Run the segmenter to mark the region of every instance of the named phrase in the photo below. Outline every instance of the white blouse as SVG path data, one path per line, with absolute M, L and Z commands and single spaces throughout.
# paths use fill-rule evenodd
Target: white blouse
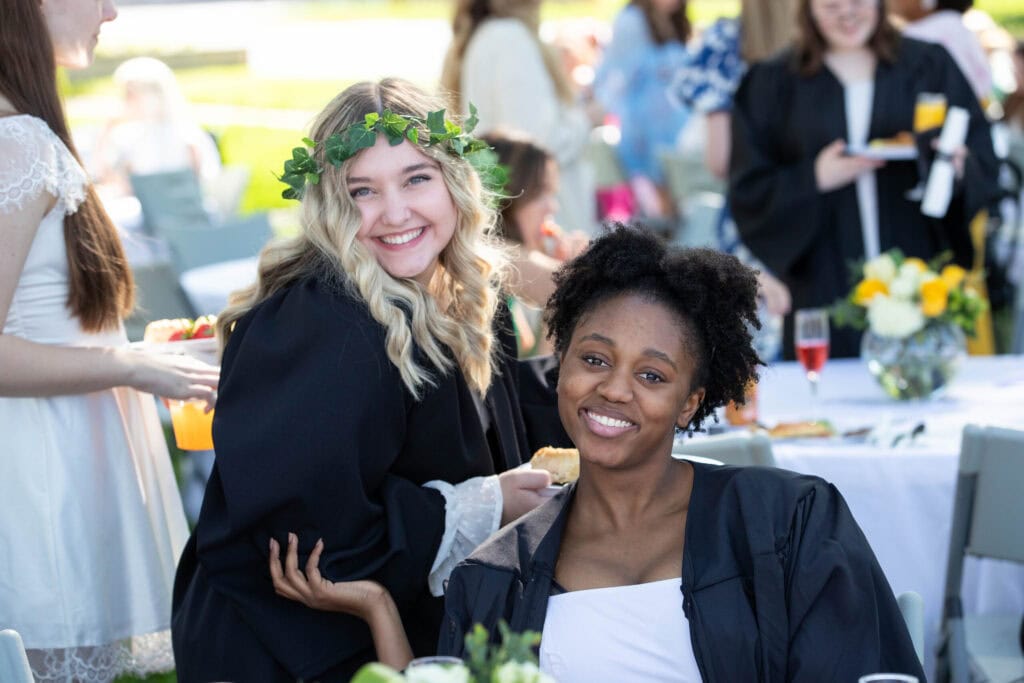
M 692 647 L 689 625 L 682 608 L 681 578 L 624 586 L 567 592 L 549 598 L 540 648 L 540 669 L 563 683 L 591 683 L 595 681 L 631 681 L 689 683 L 702 681 Z

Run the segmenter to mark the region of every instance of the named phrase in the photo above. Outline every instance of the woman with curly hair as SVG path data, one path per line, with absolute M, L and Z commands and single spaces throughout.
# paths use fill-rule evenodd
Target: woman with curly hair
M 561 364 L 558 392 L 560 416 L 580 452 L 580 478 L 545 504 L 499 532 L 455 568 L 448 585 L 439 653 L 464 656 L 464 635 L 479 622 L 496 638 L 500 619 L 514 631 L 541 631 L 540 667 L 559 681 L 852 681 L 870 672 L 904 672 L 925 680 L 896 601 L 871 550 L 838 491 L 822 479 L 771 468 L 735 468 L 674 459 L 670 453 L 677 430 L 696 431 L 718 406 L 741 399 L 760 362 L 752 347 L 749 326 L 756 325 L 756 274 L 733 257 L 710 250 L 668 249 L 646 232 L 624 227 L 595 241 L 589 250 L 560 269 L 546 315 Z M 379 585 L 325 582 L 312 560 L 302 573 L 293 547 L 281 565 L 276 548 L 271 557 L 270 574 L 282 595 L 359 615 L 371 623 L 388 663 L 402 668 L 411 656 L 386 592 Z
M 375 658 L 369 627 L 356 616 L 314 609 L 276 595 L 265 571 L 273 543 L 288 543 L 304 558 L 317 548 L 323 575 L 331 580 L 375 580 L 388 589 L 407 625 L 415 653 L 433 653 L 442 614 L 441 594 L 450 569 L 499 526 L 537 505 L 548 478 L 542 472 L 512 471 L 529 452 L 516 384 L 515 347 L 499 296 L 505 261 L 491 234 L 495 219 L 478 174 L 463 152 L 473 139 L 435 140 L 437 127 L 449 134 L 454 122 L 440 120 L 443 104 L 405 81 L 387 80 L 350 86 L 328 105 L 314 125 L 312 163 L 298 178 L 317 177 L 301 189 L 303 231 L 291 240 L 268 247 L 262 254 L 257 285 L 236 294 L 217 323 L 224 348 L 220 394 L 213 430 L 217 457 L 196 528 L 178 567 L 172 626 L 179 678 L 184 681 L 347 681 L 360 665 Z
M 464 635 L 478 622 L 495 634 L 498 620 L 505 619 L 514 631 L 541 630 L 540 667 L 563 683 L 598 680 L 785 681 L 854 680 L 880 670 L 924 676 L 892 593 L 872 552 L 838 491 L 820 479 L 769 468 L 733 468 L 674 459 L 670 453 L 677 430 L 697 430 L 713 411 L 730 400 L 741 401 L 747 381 L 756 380 L 759 360 L 751 346 L 750 325 L 756 325 L 756 275 L 734 258 L 711 250 L 670 250 L 644 232 L 623 228 L 601 238 L 557 274 L 557 288 L 545 312 L 561 365 L 558 387 L 559 414 L 580 455 L 580 478 L 541 507 L 499 532 L 455 569 L 448 586 L 440 653 L 462 655 Z

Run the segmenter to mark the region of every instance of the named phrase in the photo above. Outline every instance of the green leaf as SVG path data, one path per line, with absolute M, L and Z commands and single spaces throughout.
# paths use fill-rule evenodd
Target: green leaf
M 377 123 L 380 118 L 379 114 L 375 112 L 371 112 L 366 114 L 364 118 L 366 128 L 369 129 L 373 127 Z
M 308 137 L 303 137 L 302 142 L 306 145 L 311 148 L 315 148 L 316 144 L 314 140 L 313 140 Z
M 447 132 L 445 117 L 445 109 L 440 110 L 428 113 L 427 120 L 427 126 L 428 130 L 432 135 L 436 134 L 441 135 Z
M 418 144 L 419 140 L 419 129 L 411 125 L 406 131 L 406 137 L 414 144 Z
M 315 185 L 319 184 L 320 178 L 320 174 L 312 172 L 308 172 L 305 175 L 305 180 L 311 184 Z
M 463 128 L 465 133 L 469 134 L 475 129 L 479 122 L 479 119 L 477 115 L 477 108 L 473 103 L 469 103 L 469 108 L 470 116 L 464 121 Z
M 376 143 L 377 136 L 376 132 L 361 126 L 354 126 L 349 129 L 348 142 L 350 157 L 362 149 L 373 147 Z
M 406 680 L 400 673 L 391 668 L 379 663 L 371 663 L 365 665 L 359 669 L 351 680 L 351 683 L 402 683 Z
M 462 133 L 461 127 L 449 120 L 445 120 L 444 123 L 446 133 L 456 136 Z
M 465 144 L 463 139 L 460 137 L 456 137 L 451 140 L 451 145 L 456 154 L 462 156 L 464 152 L 464 148 Z

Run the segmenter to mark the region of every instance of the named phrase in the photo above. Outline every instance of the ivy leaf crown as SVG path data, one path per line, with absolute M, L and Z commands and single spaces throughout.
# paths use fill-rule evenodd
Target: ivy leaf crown
M 448 153 L 465 159 L 471 163 L 477 171 L 485 187 L 499 193 L 508 179 L 508 170 L 497 162 L 497 156 L 487 143 L 470 135 L 478 123 L 477 108 L 470 103 L 470 115 L 461 126 L 445 118 L 445 109 L 429 112 L 425 120 L 419 117 L 398 114 L 386 108 L 382 113 L 372 112 L 365 115 L 364 120 L 353 124 L 339 133 L 332 134 L 322 143 L 303 137 L 304 146 L 293 148 L 291 158 L 285 161 L 283 174 L 278 179 L 288 186 L 282 193 L 282 198 L 301 200 L 307 184 L 318 185 L 323 172 L 313 155 L 318 144 L 322 144 L 324 160 L 337 168 L 361 150 L 375 146 L 379 134 L 384 134 L 391 146 L 397 146 L 405 140 L 426 147 L 443 145 Z M 421 128 L 426 128 L 427 136 L 424 140 Z

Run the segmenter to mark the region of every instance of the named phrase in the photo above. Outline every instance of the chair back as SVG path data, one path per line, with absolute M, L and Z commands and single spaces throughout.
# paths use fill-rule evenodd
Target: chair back
M 179 272 L 206 265 L 256 256 L 272 236 L 272 231 L 267 214 L 255 214 L 245 218 L 218 225 L 209 224 L 197 227 L 179 225 L 162 227 L 159 237 L 163 238 L 170 244 Z
M 1024 533 L 1020 529 L 1024 515 L 1024 432 L 999 428 L 968 425 L 963 432 L 948 555 L 941 629 L 943 639 L 936 680 L 966 683 L 971 679 L 971 666 L 961 596 L 961 586 L 966 554 L 1024 563 Z
M 0 632 L 0 680 L 4 683 L 35 683 L 21 637 L 16 631 L 8 629 Z
M 170 263 L 154 263 L 133 267 L 133 274 L 136 286 L 136 307 L 133 313 L 124 323 L 129 340 L 138 341 L 142 339 L 146 324 L 153 320 L 168 318 L 194 318 L 197 314 L 181 286 L 176 271 Z
M 168 230 L 183 228 L 201 229 L 211 227 L 211 220 L 205 208 L 199 182 L 194 172 L 190 169 L 131 176 L 130 180 L 135 196 L 139 200 L 143 214 L 144 230 L 151 236 L 163 237 Z
M 717 460 L 727 465 L 742 466 L 775 466 L 770 439 L 764 434 L 745 431 L 741 432 L 715 435 L 695 440 L 687 440 L 677 443 L 673 450 L 674 455 L 691 455 Z
M 921 595 L 913 591 L 907 591 L 897 596 L 897 602 L 911 638 L 914 649 L 920 662 L 924 665 L 924 604 Z

